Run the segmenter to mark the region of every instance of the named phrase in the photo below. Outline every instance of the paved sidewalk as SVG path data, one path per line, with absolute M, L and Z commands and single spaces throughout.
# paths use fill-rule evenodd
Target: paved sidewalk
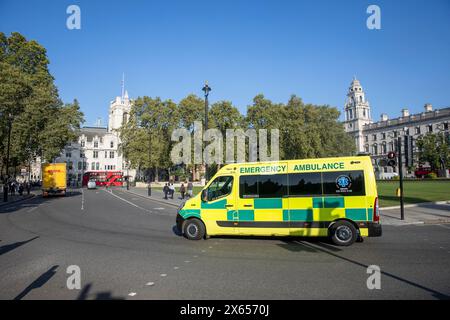
M 159 189 L 152 189 L 151 191 L 151 195 L 149 198 L 147 188 L 143 188 L 131 187 L 127 191 L 126 188 L 121 188 L 122 191 L 126 191 L 136 195 L 151 199 L 152 200 L 160 202 L 177 207 L 188 198 L 183 199 L 182 201 L 180 193 L 175 192 L 172 200 L 169 196 L 168 199 L 164 199 L 164 193 Z
M 3 192 L 0 192 L 0 208 L 4 206 L 8 205 L 12 203 L 28 199 L 35 196 L 36 194 L 35 195 L 36 190 L 31 190 L 30 195 L 28 195 L 26 191 L 24 192 L 22 196 L 20 196 L 16 191 L 16 194 L 14 196 L 8 195 L 8 200 L 7 202 L 3 202 Z
M 440 203 L 424 203 L 405 207 L 404 212 L 405 220 L 400 220 L 400 208 L 380 208 L 381 216 L 381 223 L 387 225 L 395 225 L 397 226 L 415 224 L 427 224 L 450 223 L 450 203 L 444 202 Z

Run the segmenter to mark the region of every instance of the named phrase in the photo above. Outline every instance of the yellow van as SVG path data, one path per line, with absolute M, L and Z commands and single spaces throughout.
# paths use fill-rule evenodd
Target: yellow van
M 368 236 L 372 237 L 381 236 L 382 232 L 380 221 L 376 183 L 371 160 L 367 155 L 359 157 L 347 157 L 232 164 L 222 167 L 199 194 L 188 200 L 179 208 L 176 220 L 178 230 L 188 239 L 195 240 L 217 235 L 282 236 L 311 236 L 330 237 L 336 245 L 347 246 Z

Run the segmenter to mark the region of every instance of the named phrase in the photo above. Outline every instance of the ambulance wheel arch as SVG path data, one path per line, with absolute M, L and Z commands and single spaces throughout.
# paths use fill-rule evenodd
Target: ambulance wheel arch
M 194 217 L 192 217 L 187 219 L 183 222 L 182 229 L 183 236 L 190 240 L 199 240 L 205 237 L 206 237 L 206 229 L 205 225 L 202 220 L 199 219 Z
M 328 229 L 328 233 L 333 243 L 339 246 L 349 246 L 358 240 L 359 236 L 359 229 L 357 225 L 353 221 L 346 219 L 339 219 L 332 222 Z

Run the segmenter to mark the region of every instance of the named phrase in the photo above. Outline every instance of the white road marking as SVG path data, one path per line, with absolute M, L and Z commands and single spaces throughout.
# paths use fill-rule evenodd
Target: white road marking
M 143 210 L 147 212 L 152 212 L 135 204 L 115 194 L 110 191 L 102 190 L 121 200 L 139 209 Z
M 154 282 L 150 282 L 146 283 L 146 286 L 153 286 L 154 284 Z
M 160 213 L 156 213 L 152 211 L 145 208 L 139 206 L 121 197 L 116 194 L 113 193 L 112 190 L 108 191 L 104 190 L 101 190 L 129 204 L 133 206 L 150 214 L 166 215 L 167 214 Z
M 163 274 L 165 273 L 159 275 L 162 277 L 166 277 L 167 275 L 168 274 Z
M 205 250 L 201 250 L 202 253 L 205 253 L 207 251 Z
M 187 263 L 190 263 L 192 261 L 187 260 L 183 262 Z
M 28 210 L 27 211 L 27 212 L 31 212 L 35 210 L 36 208 L 37 210 L 37 206 L 32 208 Z
M 82 195 L 81 202 L 81 210 L 84 210 L 84 192 L 82 187 L 81 190 Z
M 209 245 L 209 249 L 212 249 L 214 247 L 210 246 Z
M 178 268 L 180 267 L 176 266 L 172 269 L 176 269 L 174 270 L 180 269 Z
M 446 225 L 439 224 L 439 226 L 447 229 L 450 229 L 450 226 Z
M 198 256 L 196 255 L 192 256 L 195 258 L 198 258 Z
M 134 296 L 138 293 L 132 292 L 131 292 L 127 295 L 132 296 Z

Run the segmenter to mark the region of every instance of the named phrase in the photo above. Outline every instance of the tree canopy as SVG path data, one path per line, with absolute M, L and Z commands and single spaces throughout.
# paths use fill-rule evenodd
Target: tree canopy
M 48 69 L 49 62 L 45 48 L 35 41 L 27 39 L 17 32 L 13 32 L 9 37 L 0 32 L 0 113 L 1 117 L 0 126 L 0 148 L 2 171 L 6 160 L 7 138 L 9 130 L 11 130 L 10 162 L 13 167 L 28 162 L 39 155 L 44 161 L 49 161 L 58 156 L 65 145 L 76 138 L 83 118 L 78 102 L 74 99 L 73 103 L 65 104 L 60 100 L 53 78 Z

